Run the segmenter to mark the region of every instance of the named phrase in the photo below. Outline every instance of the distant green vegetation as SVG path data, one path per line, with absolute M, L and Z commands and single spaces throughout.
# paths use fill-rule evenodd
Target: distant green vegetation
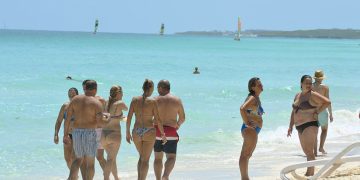
M 350 29 L 317 29 L 313 30 L 304 30 L 288 31 L 284 31 L 262 30 L 251 30 L 243 31 L 241 34 L 246 37 L 246 36 L 257 37 L 279 37 L 302 38 L 327 38 L 350 39 L 360 39 L 360 30 Z M 178 33 L 175 34 L 192 35 L 206 35 L 225 36 L 229 36 L 234 35 L 235 32 L 227 31 L 223 32 L 219 31 L 190 31 L 186 32 Z

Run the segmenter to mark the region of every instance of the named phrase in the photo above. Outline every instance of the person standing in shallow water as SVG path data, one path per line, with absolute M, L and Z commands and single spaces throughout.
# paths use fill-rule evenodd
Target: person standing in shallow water
M 111 171 L 113 175 L 115 180 L 119 180 L 117 169 L 116 158 L 120 147 L 121 139 L 121 132 L 120 121 L 123 117 L 123 111 L 127 111 L 128 109 L 124 102 L 122 101 L 123 93 L 121 86 L 112 86 L 110 90 L 110 94 L 109 99 L 106 103 L 106 112 L 110 113 L 110 122 L 103 127 L 102 131 L 101 142 L 106 152 L 107 156 L 106 163 L 104 171 L 104 180 L 108 180 Z
M 97 148 L 96 158 L 98 161 L 100 166 L 104 173 L 105 170 L 105 167 L 106 161 L 104 157 L 104 149 L 100 142 L 101 138 L 102 130 L 102 124 L 98 124 L 96 130 L 97 136 L 98 150 Z M 98 95 L 96 95 L 95 98 L 101 102 L 103 111 L 105 111 L 105 106 L 106 102 L 105 99 Z M 86 158 L 83 162 L 83 165 L 81 165 L 81 173 L 83 174 L 85 170 L 86 162 Z M 87 79 L 82 82 L 83 91 L 85 92 L 85 86 L 88 81 L 92 81 L 88 79 Z
M 69 102 L 64 103 L 61 108 L 55 125 L 54 143 L 57 144 L 58 144 L 59 140 L 58 134 L 63 120 L 66 120 L 67 111 L 68 105 L 69 107 L 70 102 L 75 96 L 79 94 L 77 89 L 73 87 L 68 90 L 68 94 Z M 71 164 L 73 160 L 73 152 L 72 143 L 71 140 L 69 144 L 65 144 L 64 142 L 64 157 L 67 164 L 67 166 L 69 169 L 70 171 Z M 70 123 L 70 136 L 71 138 L 72 123 Z M 75 118 L 71 118 L 71 121 L 75 120 L 73 119 Z
M 318 118 L 319 124 L 321 127 L 320 144 L 319 148 L 319 152 L 325 154 L 327 153 L 324 148 L 324 144 L 326 139 L 328 127 L 328 121 L 330 118 L 330 122 L 333 122 L 333 117 L 331 104 L 327 107 L 328 111 L 326 109 L 323 111 L 319 113 Z M 318 69 L 315 73 L 314 77 L 315 81 L 313 84 L 313 90 L 326 97 L 329 99 L 329 87 L 322 83 L 322 82 L 325 77 L 323 71 L 319 70 Z M 317 149 L 315 145 L 315 155 L 317 155 Z
M 86 164 L 83 165 L 86 166 L 83 176 L 83 179 L 93 179 L 94 173 L 94 161 L 96 154 L 98 143 L 96 139 L 97 135 L 95 129 L 98 124 L 107 124 L 109 116 L 103 114 L 103 110 L 101 102 L 95 97 L 97 90 L 97 85 L 96 81 L 91 80 L 85 83 L 85 95 L 78 95 L 70 102 L 67 113 L 67 118 L 65 122 L 65 126 L 63 142 L 69 144 L 70 139 L 69 135 L 70 129 L 70 120 L 72 116 L 76 117 L 73 124 L 72 136 L 73 140 L 73 149 L 75 154 L 75 158 L 71 166 L 69 177 L 70 180 L 77 179 L 78 170 L 83 161 L 86 160 Z
M 154 121 L 155 121 L 161 134 L 161 137 L 164 144 L 167 142 L 164 132 L 163 125 L 162 121 L 159 116 L 157 103 L 156 100 L 150 97 L 152 94 L 154 89 L 154 85 L 153 81 L 146 79 L 143 85 L 143 95 L 141 96 L 134 97 L 130 105 L 129 112 L 127 117 L 126 134 L 126 139 L 129 144 L 132 143 L 129 141 L 133 140 L 134 143 L 139 154 L 139 158 L 137 166 L 138 174 L 138 180 L 145 180 L 147 176 L 149 165 L 149 161 L 155 142 L 156 138 L 156 134 L 154 126 Z M 131 125 L 132 117 L 135 112 L 135 122 L 134 127 L 132 133 L 130 133 L 130 129 Z
M 262 127 L 263 122 L 262 115 L 265 113 L 261 105 L 260 96 L 263 90 L 262 84 L 259 78 L 253 76 L 248 83 L 248 87 L 249 93 L 245 101 L 240 108 L 240 113 L 243 120 L 241 131 L 244 141 L 242 147 L 239 163 L 240 171 L 242 180 L 249 180 L 248 172 L 248 168 L 249 160 L 253 153 L 255 149 L 257 143 L 258 135 Z
M 297 93 L 294 98 L 293 109 L 291 115 L 289 127 L 287 136 L 290 137 L 292 132 L 294 124 L 298 132 L 298 138 L 299 136 L 301 146 L 306 156 L 308 161 L 315 160 L 315 155 L 316 147 L 315 149 L 317 135 L 318 131 L 318 114 L 327 108 L 331 103 L 329 99 L 316 92 L 312 91 L 312 77 L 308 75 L 304 75 L 301 79 L 301 92 Z M 314 167 L 308 167 L 305 176 L 310 176 L 314 175 Z
M 155 125 L 157 130 L 156 135 L 156 141 L 154 147 L 155 156 L 154 165 L 154 169 L 155 175 L 157 180 L 168 180 L 171 172 L 175 166 L 177 147 L 178 142 L 179 138 L 177 131 L 182 125 L 185 121 L 185 114 L 183 106 L 181 99 L 175 96 L 170 93 L 170 82 L 167 80 L 161 80 L 158 84 L 157 88 L 158 90 L 159 96 L 155 97 L 158 105 L 159 115 L 163 122 L 163 126 L 164 130 L 167 140 L 167 144 L 162 144 L 160 133 L 157 125 Z M 166 160 L 163 173 L 163 160 L 164 152 L 166 155 Z

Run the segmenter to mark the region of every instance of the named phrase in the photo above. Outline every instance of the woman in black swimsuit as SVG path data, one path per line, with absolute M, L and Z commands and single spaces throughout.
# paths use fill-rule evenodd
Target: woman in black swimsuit
M 308 161 L 315 160 L 315 153 L 314 148 L 316 151 L 316 138 L 318 131 L 318 123 L 317 119 L 318 113 L 322 111 L 328 107 L 331 103 L 329 99 L 323 96 L 316 92 L 312 91 L 312 78 L 308 75 L 304 75 L 301 79 L 301 93 L 296 94 L 293 105 L 293 109 L 291 114 L 290 123 L 287 137 L 291 136 L 292 130 L 294 123 L 299 135 L 301 146 L 306 156 Z M 312 176 L 314 173 L 314 167 L 308 167 L 305 176 Z

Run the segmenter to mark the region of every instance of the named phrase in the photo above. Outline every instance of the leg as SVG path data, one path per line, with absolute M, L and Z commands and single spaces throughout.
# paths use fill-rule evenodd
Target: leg
M 80 166 L 81 176 L 82 174 L 82 179 L 85 180 L 86 178 L 86 171 L 87 163 L 86 158 L 84 158 Z
M 104 147 L 107 154 L 107 158 L 105 167 L 104 172 L 104 180 L 109 180 L 110 173 L 112 170 L 115 179 L 118 179 L 116 163 L 116 158 L 120 145 L 119 143 L 112 143 L 110 144 L 109 144 Z
M 139 161 L 140 161 L 138 165 L 139 171 L 139 180 L 145 180 L 148 172 L 149 164 L 149 160 L 155 143 L 155 139 L 152 141 L 141 141 L 141 148 L 140 150 L 137 145 L 137 148 L 140 154 L 140 158 Z
M 96 158 L 98 161 L 100 165 L 102 170 L 103 170 L 103 174 L 104 172 L 106 161 L 104 158 L 104 149 L 97 149 Z
M 257 140 L 257 135 L 255 130 L 251 128 L 245 128 L 242 133 L 244 140 L 243 144 L 239 161 L 240 171 L 242 179 L 243 180 L 247 180 L 249 179 L 248 172 L 248 163 L 251 156 L 256 146 Z
M 318 127 L 314 126 L 310 126 L 306 128 L 305 128 L 301 134 L 300 136 L 300 140 L 302 144 L 302 147 L 304 152 L 307 157 L 307 161 L 315 160 L 314 148 L 318 131 Z M 310 176 L 314 175 L 314 167 L 311 167 L 307 168 L 306 176 Z
M 316 134 L 315 140 L 314 149 L 313 149 L 315 157 L 319 156 L 318 155 L 317 152 L 317 146 L 318 138 L 318 134 Z
M 174 167 L 176 159 L 176 154 L 174 153 L 167 153 L 166 156 L 167 159 L 165 163 L 165 168 L 164 173 L 162 179 L 164 180 L 168 180 L 169 178 L 169 176 Z
M 67 179 L 72 180 L 76 180 L 78 176 L 76 175 L 78 175 L 78 171 L 81 164 L 83 160 L 83 158 L 76 158 L 72 163 L 70 171 L 69 178 Z
M 112 170 L 111 171 L 115 180 L 120 180 L 117 169 L 116 157 L 113 163 Z
M 72 144 L 64 144 L 64 157 L 66 162 L 69 169 L 70 171 L 72 163 L 73 159 L 73 149 Z
M 163 154 L 165 153 L 161 152 L 155 152 L 154 168 L 155 176 L 156 176 L 156 180 L 160 180 L 162 175 L 163 164 L 162 160 L 163 162 Z
M 140 175 L 141 171 L 140 172 L 141 162 L 141 156 L 142 148 L 143 148 L 141 139 L 137 138 L 136 139 L 136 135 L 135 137 L 133 133 L 133 141 L 139 154 L 139 158 L 137 166 L 138 180 L 140 179 Z
M 320 144 L 319 151 L 319 152 L 323 152 L 321 153 L 326 154 L 326 151 L 324 149 L 324 144 L 327 136 L 328 124 L 327 124 L 323 126 L 321 126 Z
M 90 156 L 86 156 L 85 158 L 87 163 L 86 170 L 86 180 L 93 180 L 94 175 L 95 171 L 94 162 L 95 162 L 95 158 Z

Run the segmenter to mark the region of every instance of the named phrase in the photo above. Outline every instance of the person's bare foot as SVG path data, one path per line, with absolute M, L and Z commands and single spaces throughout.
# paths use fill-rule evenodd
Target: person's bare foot
M 162 180 L 169 180 L 169 178 L 168 177 L 164 177 L 163 175 Z
M 327 152 L 323 149 L 319 149 L 319 153 L 320 152 L 323 154 L 327 154 Z

